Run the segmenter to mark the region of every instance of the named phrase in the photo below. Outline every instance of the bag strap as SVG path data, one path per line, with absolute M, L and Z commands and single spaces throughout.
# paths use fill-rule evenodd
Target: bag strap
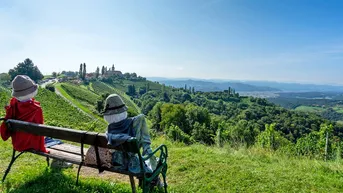
M 99 133 L 97 133 L 95 137 L 94 146 L 95 151 L 96 155 L 97 167 L 99 171 L 99 173 L 101 173 L 105 170 L 104 169 L 101 165 L 101 161 L 100 159 L 98 145 L 98 140 L 99 142 L 98 137 Z
M 17 105 L 17 101 L 15 101 L 14 104 L 12 111 L 12 117 L 11 118 L 16 120 L 17 119 L 16 115 Z

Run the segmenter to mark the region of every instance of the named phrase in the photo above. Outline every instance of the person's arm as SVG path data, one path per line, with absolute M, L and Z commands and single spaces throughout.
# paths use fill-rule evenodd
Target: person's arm
M 136 133 L 136 137 L 138 140 L 141 147 L 142 145 L 143 149 L 143 155 L 147 154 L 152 153 L 152 150 L 150 146 L 151 144 L 151 140 L 148 128 L 145 120 L 145 116 L 144 115 L 140 115 L 138 116 L 137 116 L 134 122 L 134 126 Z
M 5 121 L 3 121 L 0 127 L 0 131 L 2 139 L 5 141 L 10 137 L 10 133 L 6 126 Z M 7 106 L 5 107 L 6 111 L 5 119 L 10 119 L 12 114 L 12 110 L 10 106 Z

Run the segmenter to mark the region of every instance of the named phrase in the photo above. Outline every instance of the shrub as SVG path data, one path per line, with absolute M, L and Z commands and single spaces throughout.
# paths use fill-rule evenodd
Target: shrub
M 50 91 L 53 92 L 55 92 L 55 88 L 54 84 L 50 83 L 52 84 L 47 84 L 45 88 Z
M 273 150 L 276 150 L 282 147 L 288 146 L 290 143 L 287 139 L 282 136 L 281 135 L 278 131 L 275 131 L 275 124 L 266 124 L 265 126 L 265 130 L 258 135 L 257 138 L 257 143 L 263 148 L 269 148 Z
M 179 127 L 172 124 L 166 130 L 167 137 L 175 141 L 184 142 L 182 143 L 190 144 L 194 142 L 194 140 L 187 134 L 182 131 Z

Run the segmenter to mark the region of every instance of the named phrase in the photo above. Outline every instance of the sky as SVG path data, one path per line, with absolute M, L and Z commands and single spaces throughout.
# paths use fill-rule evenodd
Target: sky
M 64 70 L 78 71 L 80 63 L 86 63 L 88 71 L 95 71 L 96 67 L 115 65 L 116 69 L 125 72 L 134 72 L 145 77 L 184 77 L 210 79 L 249 80 L 262 80 L 292 82 L 343 84 L 343 1 L 321 0 L 286 0 L 282 1 L 270 0 L 127 0 L 71 0 L 47 1 L 25 0 L 0 0 L 0 72 L 6 72 L 27 58 L 31 59 L 45 75 Z

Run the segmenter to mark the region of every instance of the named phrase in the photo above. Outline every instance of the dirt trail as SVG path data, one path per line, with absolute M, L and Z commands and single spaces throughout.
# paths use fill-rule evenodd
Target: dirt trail
M 110 172 L 105 171 L 99 174 L 98 170 L 93 168 L 86 167 L 82 167 L 81 169 L 80 176 L 81 174 L 81 179 L 82 181 L 82 176 L 89 177 L 99 178 L 103 180 L 110 181 L 114 181 L 112 182 L 118 181 L 126 183 L 130 183 L 129 176 L 116 173 Z M 76 173 L 78 168 L 75 165 L 73 169 Z M 135 179 L 136 183 L 136 185 L 138 184 L 138 180 Z

